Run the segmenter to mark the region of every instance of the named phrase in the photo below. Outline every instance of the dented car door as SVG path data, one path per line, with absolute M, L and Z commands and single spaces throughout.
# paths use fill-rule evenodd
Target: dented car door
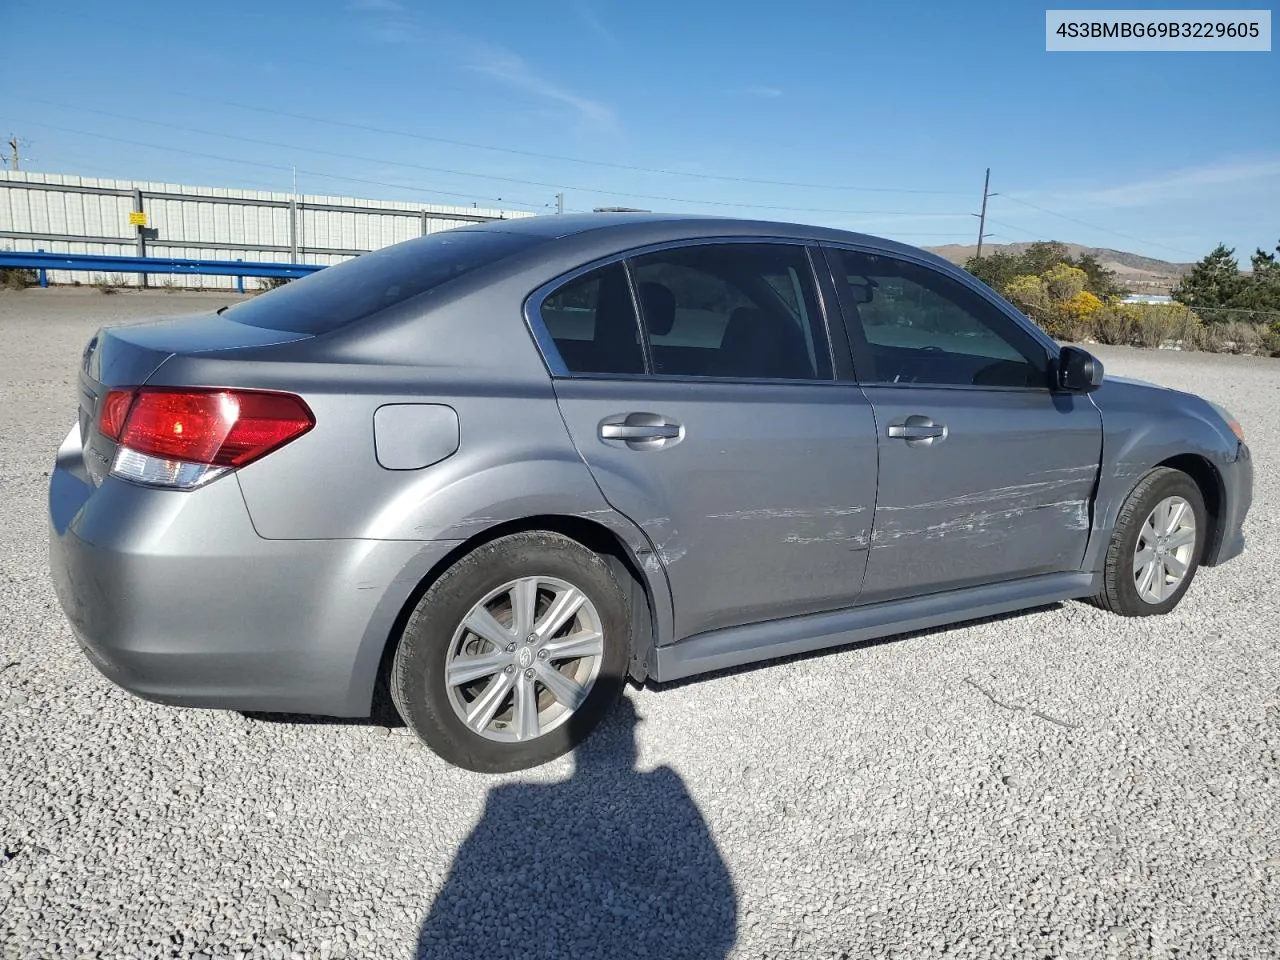
M 1004 580 L 1080 569 L 1089 531 L 1090 503 L 1101 454 L 1101 415 L 1087 396 L 1052 395 L 1049 391 L 1018 391 L 876 387 L 865 388 L 879 422 L 880 484 L 862 602 L 892 599 Z M 909 429 L 908 424 L 934 423 L 935 428 Z
M 871 545 L 861 602 L 870 603 L 1080 568 L 1089 535 L 1090 505 L 1101 456 L 1103 422 L 1090 396 L 1052 390 L 1047 341 L 976 280 L 943 271 L 926 260 L 910 255 L 832 246 L 827 252 L 858 374 L 876 416 L 879 479 Z

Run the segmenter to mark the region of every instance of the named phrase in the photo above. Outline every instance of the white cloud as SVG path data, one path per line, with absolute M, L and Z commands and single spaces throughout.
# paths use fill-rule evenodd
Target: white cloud
M 503 82 L 522 91 L 550 102 L 572 108 L 583 120 L 600 127 L 612 126 L 616 118 L 611 108 L 596 100 L 567 89 L 535 72 L 522 57 L 506 49 L 488 44 L 478 44 L 467 66 L 471 69 Z
M 770 99 L 783 96 L 783 91 L 778 88 L 770 86 L 753 85 L 742 88 L 742 93 L 751 96 Z
M 591 32 L 611 46 L 617 47 L 618 43 L 616 36 L 600 19 L 590 7 L 584 1 L 573 4 L 573 9 Z

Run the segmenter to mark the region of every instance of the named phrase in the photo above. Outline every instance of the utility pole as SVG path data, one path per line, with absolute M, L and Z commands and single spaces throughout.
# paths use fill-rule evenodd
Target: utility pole
M 984 239 L 989 235 L 985 233 L 985 220 L 988 198 L 999 194 L 989 192 L 990 174 L 990 168 L 986 168 L 982 201 L 980 214 L 977 215 L 980 221 L 978 233 L 977 244 L 976 258 L 980 259 L 982 255 L 982 248 Z
M 564 214 L 564 194 L 562 192 L 556 194 L 556 214 Z
M 16 136 L 11 134 L 11 138 L 8 142 L 11 149 L 10 168 L 14 171 L 20 171 L 19 142 Z

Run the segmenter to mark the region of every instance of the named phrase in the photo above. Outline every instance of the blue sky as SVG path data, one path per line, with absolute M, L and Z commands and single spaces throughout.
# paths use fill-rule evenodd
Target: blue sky
M 797 220 L 862 230 L 919 244 L 974 241 L 984 168 L 993 168 L 988 228 L 995 242 L 1050 238 L 1129 250 L 1173 261 L 1197 259 L 1221 239 L 1246 256 L 1280 241 L 1280 53 L 1047 54 L 1044 3 L 912 3 L 578 0 L 462 2 L 403 0 L 239 0 L 214 4 L 0 0 L 7 41 L 0 63 L 0 131 L 26 140 L 24 169 L 288 191 L 295 166 L 300 192 L 546 210 L 562 190 L 569 210 L 611 205 Z

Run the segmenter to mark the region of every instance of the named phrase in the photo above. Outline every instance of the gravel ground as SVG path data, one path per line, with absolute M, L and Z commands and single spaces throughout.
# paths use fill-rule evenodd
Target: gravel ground
M 44 496 L 53 451 L 74 418 L 73 376 L 80 349 L 98 322 L 206 308 L 219 297 L 30 290 L 0 297 L 0 770 L 0 957 L 298 957 L 531 956 L 558 936 L 562 954 L 718 957 L 1266 957 L 1280 955 L 1280 619 L 1277 615 L 1280 417 L 1280 361 L 1100 348 L 1110 371 L 1202 392 L 1238 414 L 1256 454 L 1257 487 L 1244 558 L 1200 574 L 1187 599 L 1168 617 L 1125 621 L 1080 603 L 630 694 L 638 726 L 623 709 L 579 756 L 524 775 L 490 779 L 447 767 L 400 729 L 365 723 L 285 722 L 149 705 L 109 685 L 77 651 L 48 584 Z

